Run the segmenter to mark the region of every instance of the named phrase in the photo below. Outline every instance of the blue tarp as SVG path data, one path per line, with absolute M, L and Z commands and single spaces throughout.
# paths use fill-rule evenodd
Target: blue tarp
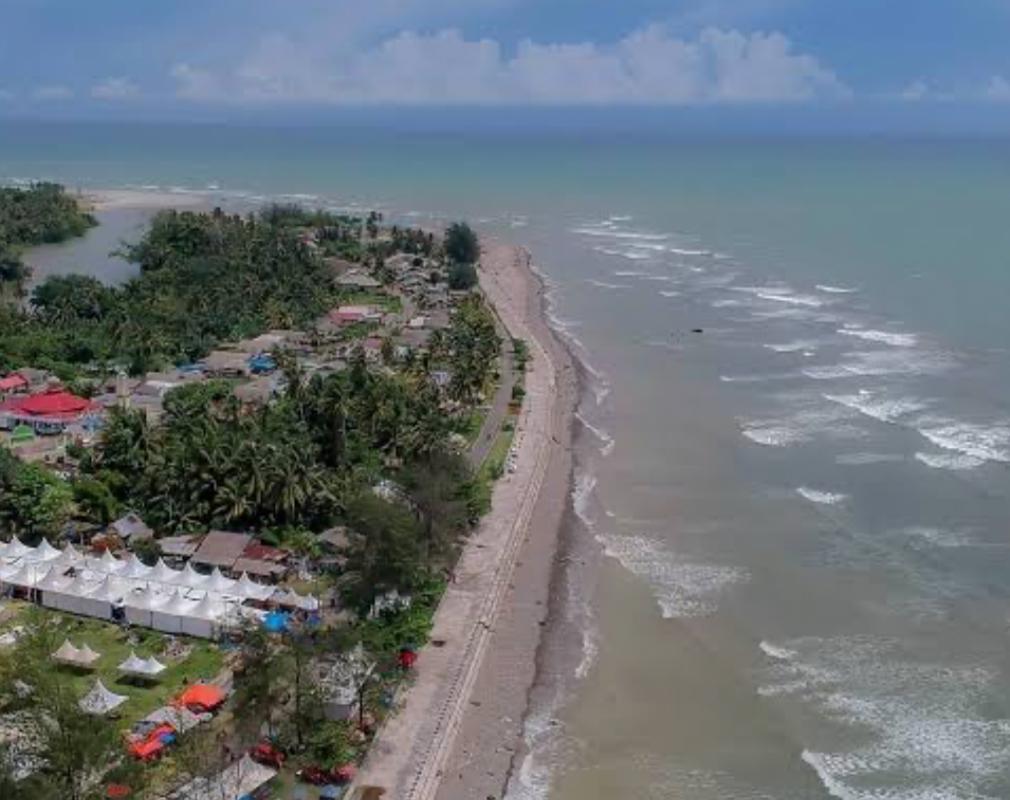
M 263 625 L 266 630 L 273 633 L 278 633 L 286 631 L 288 626 L 288 615 L 283 612 L 277 611 L 272 611 L 264 618 Z
M 252 372 L 257 373 L 269 372 L 274 371 L 277 367 L 275 359 L 268 355 L 264 354 L 260 354 L 249 359 L 249 365 Z

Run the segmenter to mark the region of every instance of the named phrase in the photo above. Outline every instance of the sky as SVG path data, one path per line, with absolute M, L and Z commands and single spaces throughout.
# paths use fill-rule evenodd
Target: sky
M 259 118 L 292 120 L 333 110 L 362 108 L 588 108 L 653 107 L 706 113 L 734 108 L 771 118 L 794 119 L 799 109 L 833 115 L 941 121 L 951 117 L 970 120 L 1010 119 L 1010 0 L 501 0 L 174 0 L 160 3 L 131 0 L 0 0 L 0 116 L 141 119 Z

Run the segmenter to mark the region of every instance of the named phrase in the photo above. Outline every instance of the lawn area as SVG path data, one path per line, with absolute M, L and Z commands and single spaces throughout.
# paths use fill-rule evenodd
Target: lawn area
M 380 291 L 352 291 L 340 294 L 340 303 L 344 305 L 367 305 L 374 306 L 388 312 L 398 312 L 403 308 L 400 297 Z
M 58 644 L 66 637 L 78 648 L 86 644 L 102 655 L 92 670 L 81 670 L 54 664 L 52 668 L 64 671 L 73 687 L 83 697 L 92 687 L 96 678 L 100 678 L 109 690 L 131 698 L 118 709 L 125 729 L 164 704 L 180 692 L 185 685 L 214 677 L 222 668 L 223 654 L 216 644 L 195 638 L 174 637 L 190 651 L 181 659 L 165 655 L 166 646 L 173 637 L 143 628 L 124 629 L 117 625 L 99 620 L 65 614 L 13 600 L 4 605 L 7 617 L 1 627 L 6 630 L 26 622 L 31 614 L 37 614 L 58 628 Z M 120 676 L 116 667 L 129 656 L 132 649 L 141 659 L 154 655 L 167 667 L 156 682 L 145 684 L 137 683 Z
M 482 508 L 484 513 L 491 508 L 491 497 L 495 481 L 503 475 L 505 468 L 505 462 L 514 437 L 514 426 L 506 426 L 504 430 L 500 430 L 485 460 L 477 470 L 475 478 L 475 491 L 479 501 L 478 506 Z

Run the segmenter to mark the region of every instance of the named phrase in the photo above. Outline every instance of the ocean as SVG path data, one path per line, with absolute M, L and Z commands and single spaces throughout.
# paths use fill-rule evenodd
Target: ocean
M 547 131 L 333 128 L 23 124 L 0 127 L 0 180 L 54 179 L 74 188 L 155 188 L 237 205 L 280 199 L 336 208 L 381 208 L 391 220 L 471 219 L 484 232 L 529 246 L 548 284 L 551 320 L 582 362 L 584 374 L 570 527 L 526 733 L 531 752 L 512 774 L 510 800 L 634 797 L 649 800 L 958 800 L 1010 797 L 1010 224 L 1010 141 L 956 139 L 691 137 L 654 130 L 641 136 L 557 127 Z M 137 234 L 137 220 L 118 211 L 82 245 L 47 251 L 39 272 L 84 267 L 111 281 L 123 279 L 122 265 L 103 254 L 108 241 Z

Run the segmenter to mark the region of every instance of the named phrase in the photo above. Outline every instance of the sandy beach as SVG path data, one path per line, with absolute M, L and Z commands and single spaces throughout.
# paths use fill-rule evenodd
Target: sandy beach
M 190 192 L 171 192 L 160 189 L 143 190 L 139 189 L 110 189 L 85 193 L 84 200 L 97 212 L 116 210 L 147 210 L 154 211 L 173 208 L 190 209 L 205 207 L 209 205 L 210 200 L 207 195 Z
M 546 620 L 553 563 L 562 518 L 569 495 L 571 466 L 570 431 L 576 396 L 576 378 L 568 352 L 548 327 L 543 312 L 543 284 L 530 268 L 530 255 L 522 249 L 488 242 L 482 259 L 481 286 L 511 334 L 528 341 L 531 358 L 527 368 L 526 397 L 516 431 L 516 471 L 501 478 L 494 490 L 491 511 L 468 542 L 457 568 L 455 582 L 448 588 L 435 618 L 431 643 L 420 652 L 417 681 L 406 694 L 402 706 L 381 730 L 356 785 L 385 787 L 387 797 L 405 800 L 501 797 L 514 761 L 522 748 L 522 722 L 535 673 L 537 649 Z

